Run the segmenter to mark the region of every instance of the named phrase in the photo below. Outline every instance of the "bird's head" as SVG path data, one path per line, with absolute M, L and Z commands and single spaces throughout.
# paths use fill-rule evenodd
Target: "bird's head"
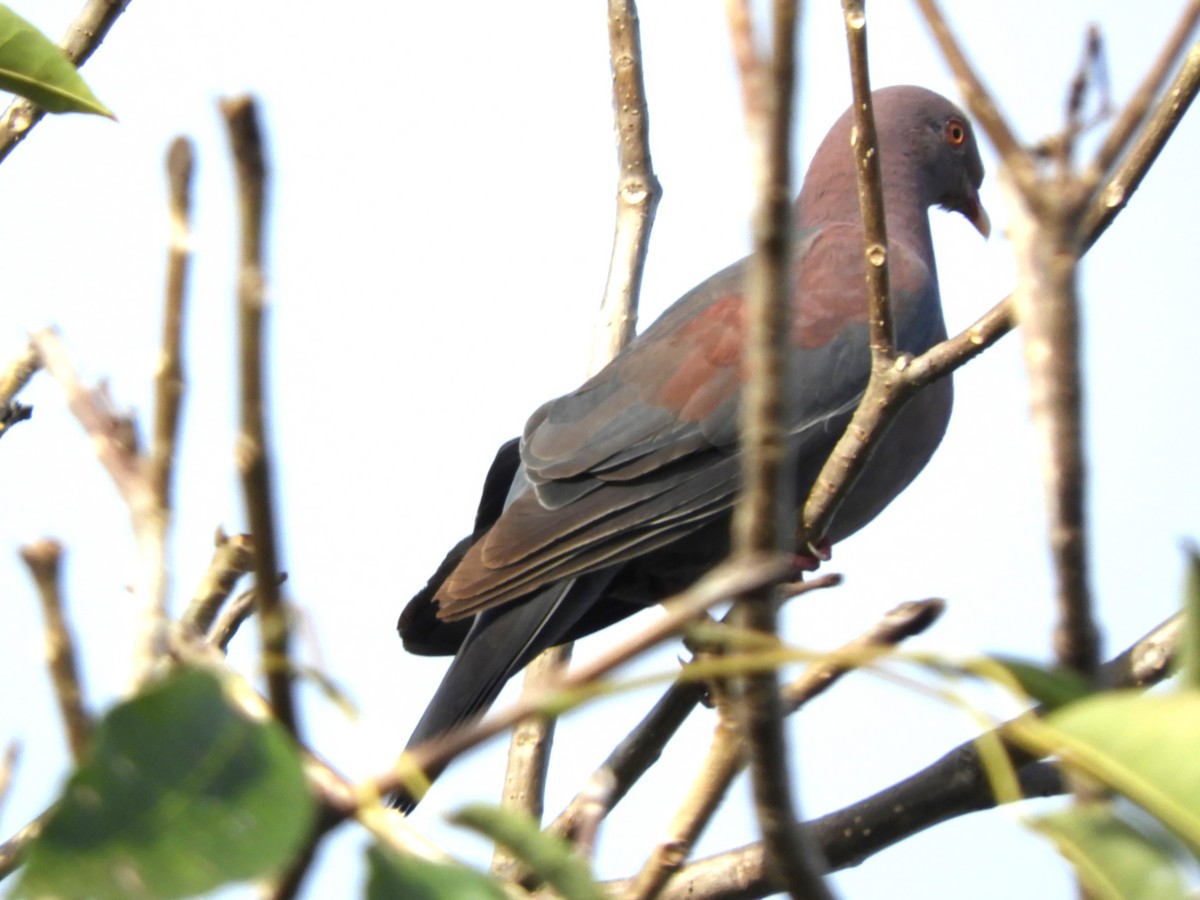
M 990 220 L 979 199 L 978 191 L 985 175 L 974 130 L 966 115 L 954 104 L 935 92 L 915 86 L 897 86 L 876 91 L 873 96 L 877 130 L 884 164 L 904 162 L 917 176 L 915 187 L 921 204 L 960 213 L 986 238 L 990 235 Z

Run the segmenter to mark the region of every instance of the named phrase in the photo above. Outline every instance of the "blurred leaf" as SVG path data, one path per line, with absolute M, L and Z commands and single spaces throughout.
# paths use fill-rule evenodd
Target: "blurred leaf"
M 1177 834 L 1194 854 L 1200 855 L 1200 691 L 1188 690 L 1165 694 L 1148 695 L 1133 691 L 1108 692 L 1076 702 L 1048 716 L 1046 722 L 1065 738 L 1061 752 L 1067 762 L 1080 764 L 1087 772 L 1126 796 Z
M 479 832 L 504 847 L 526 866 L 534 875 L 556 890 L 565 900 L 605 900 L 605 896 L 595 882 L 586 864 L 576 853 L 572 845 L 559 837 L 542 832 L 537 823 L 526 814 L 482 804 L 470 804 L 450 816 L 450 821 Z
M 288 734 L 274 721 L 253 721 L 231 703 L 213 673 L 194 669 L 175 672 L 136 697 L 115 707 L 98 726 L 88 758 L 73 775 L 39 838 L 32 843 L 15 897 L 166 898 L 189 896 L 209 891 L 224 883 L 270 875 L 288 864 L 307 836 L 314 820 L 314 804 L 307 791 L 300 758 Z
M 1057 668 L 1051 669 L 1026 661 L 1000 655 L 990 658 L 1005 669 L 1028 695 L 1051 710 L 1058 708 L 1087 696 L 1091 691 L 1085 679 L 1071 670 Z
M 0 90 L 8 91 L 30 99 L 48 111 L 54 113 L 77 112 L 113 117 L 112 113 L 99 101 L 58 46 L 6 6 L 0 4 Z
M 369 875 L 366 894 L 367 900 L 394 900 L 399 897 L 408 900 L 507 900 L 507 895 L 497 884 L 482 874 L 464 866 L 434 863 L 414 857 L 401 855 L 373 844 L 367 851 Z
M 1104 804 L 1079 806 L 1034 820 L 1034 828 L 1053 840 L 1060 851 L 1075 867 L 1090 896 L 1100 900 L 1185 900 L 1187 892 L 1170 850 L 1144 835 L 1114 815 L 1110 807 Z

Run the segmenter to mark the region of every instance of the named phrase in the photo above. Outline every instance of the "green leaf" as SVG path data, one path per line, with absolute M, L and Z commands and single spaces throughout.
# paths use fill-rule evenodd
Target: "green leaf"
M 1086 680 L 1071 670 L 1057 668 L 1051 669 L 1026 661 L 1000 655 L 990 657 L 1008 672 L 1029 696 L 1051 710 L 1058 708 L 1087 696 L 1091 690 Z
M 89 755 L 73 775 L 40 836 L 32 844 L 15 896 L 114 898 L 173 898 L 205 893 L 225 883 L 271 875 L 289 863 L 310 833 L 316 809 L 307 791 L 299 753 L 279 723 L 249 719 L 224 693 L 221 681 L 209 671 L 194 669 L 175 672 L 134 698 L 113 708 L 98 726 Z
M 1035 820 L 1034 827 L 1054 841 L 1060 851 L 1075 867 L 1090 896 L 1102 900 L 1186 900 L 1187 892 L 1169 848 L 1147 837 L 1116 816 L 1107 804 L 1076 807 Z
M 461 865 L 435 863 L 409 856 L 403 856 L 374 844 L 367 849 L 369 875 L 366 894 L 367 900 L 394 900 L 399 897 L 408 900 L 507 900 L 507 895 L 496 883 L 480 873 Z
M 450 816 L 450 821 L 479 832 L 506 848 L 536 876 L 556 890 L 565 900 L 605 900 L 605 896 L 593 880 L 586 864 L 576 853 L 572 845 L 559 837 L 542 832 L 537 823 L 529 815 L 482 804 L 470 804 Z
M 1066 762 L 1078 765 L 1091 775 L 1129 798 L 1177 834 L 1194 854 L 1200 855 L 1200 691 L 1188 690 L 1165 694 L 1148 695 L 1133 691 L 1108 692 L 1074 703 L 1048 716 L 1046 721 L 1064 740 L 1059 751 Z
M 100 115 L 113 118 L 113 114 L 99 101 L 58 46 L 6 6 L 0 4 L 0 90 L 8 91 L 30 99 L 52 113 L 77 112 Z

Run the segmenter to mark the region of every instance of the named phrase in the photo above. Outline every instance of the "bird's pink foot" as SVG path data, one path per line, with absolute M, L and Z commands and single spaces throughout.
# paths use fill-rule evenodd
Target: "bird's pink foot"
M 815 544 L 806 545 L 807 552 L 792 554 L 792 566 L 796 577 L 799 578 L 803 573 L 817 570 L 823 562 L 831 560 L 831 544 L 827 538 L 823 538 Z

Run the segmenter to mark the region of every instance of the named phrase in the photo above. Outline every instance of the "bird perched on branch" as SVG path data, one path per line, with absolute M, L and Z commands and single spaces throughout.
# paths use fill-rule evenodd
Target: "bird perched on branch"
M 522 436 L 501 446 L 485 481 L 473 532 L 452 550 L 424 589 L 409 602 L 398 623 L 405 648 L 415 654 L 455 656 L 409 742 L 409 748 L 477 717 L 492 703 L 504 684 L 542 650 L 595 631 L 684 589 L 728 553 L 730 512 L 739 488 L 739 400 L 743 376 L 745 259 L 717 273 L 681 298 L 606 367 L 573 392 L 546 403 L 528 419 Z M 851 140 L 853 114 L 847 110 L 830 129 L 811 163 L 794 211 L 791 319 L 786 367 L 788 451 L 794 464 L 795 504 L 800 507 L 865 390 L 870 369 L 863 237 Z M 972 127 L 963 113 L 945 98 L 922 88 L 901 85 L 873 93 L 889 244 L 890 297 L 898 352 L 918 354 L 945 338 L 928 214 L 933 205 L 964 215 L 986 238 L 990 225 L 977 195 L 984 173 Z M 928 461 L 946 430 L 953 392 L 948 377 L 919 392 L 900 412 L 835 515 L 826 537 L 836 543 L 864 526 L 908 485 Z M 393 799 L 407 810 L 416 800 L 406 795 Z

